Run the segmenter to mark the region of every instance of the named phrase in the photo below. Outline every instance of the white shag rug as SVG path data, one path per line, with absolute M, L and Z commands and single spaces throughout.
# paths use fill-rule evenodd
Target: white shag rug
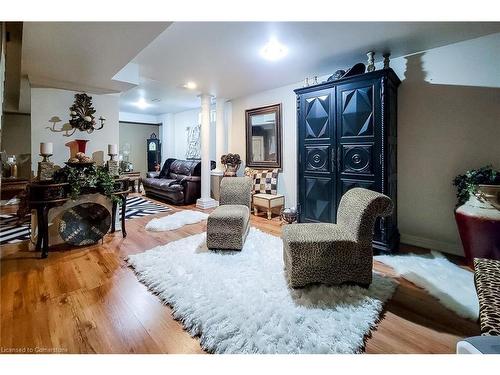
M 208 214 L 202 212 L 191 210 L 184 210 L 159 218 L 153 219 L 146 224 L 146 230 L 151 231 L 165 231 L 177 229 L 185 225 L 197 223 L 208 218 Z
M 356 353 L 362 351 L 365 337 L 378 321 L 384 304 L 392 295 L 397 285 L 395 280 L 376 274 L 369 289 L 353 286 L 328 287 L 321 285 L 295 290 L 288 289 L 284 276 L 281 239 L 251 227 L 242 252 L 210 251 L 206 249 L 206 233 L 197 234 L 142 253 L 129 256 L 128 261 L 135 271 L 139 279 L 173 309 L 174 318 L 181 321 L 191 336 L 199 336 L 203 348 L 214 353 Z
M 463 269 L 449 261 L 444 255 L 436 251 L 432 251 L 431 254 L 425 255 L 407 254 L 409 255 L 382 255 L 373 257 L 375 260 L 386 264 L 393 268 L 397 274 L 424 289 L 430 294 L 439 300 L 444 306 L 458 314 L 459 316 L 473 320 L 477 320 L 479 315 L 479 305 L 474 283 L 474 276 L 473 272 Z

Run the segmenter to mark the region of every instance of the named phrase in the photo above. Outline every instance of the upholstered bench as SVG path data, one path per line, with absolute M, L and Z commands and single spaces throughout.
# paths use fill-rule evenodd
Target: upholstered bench
M 240 250 L 243 246 L 249 230 L 249 218 L 250 212 L 249 207 L 242 205 L 224 205 L 218 207 L 209 215 L 207 223 L 207 247 L 210 249 L 235 249 Z
M 220 187 L 220 206 L 215 209 L 209 216 L 207 222 L 207 247 L 214 250 L 225 249 L 238 250 L 242 249 L 249 230 L 251 195 L 251 180 L 247 177 L 226 177 L 222 179 Z

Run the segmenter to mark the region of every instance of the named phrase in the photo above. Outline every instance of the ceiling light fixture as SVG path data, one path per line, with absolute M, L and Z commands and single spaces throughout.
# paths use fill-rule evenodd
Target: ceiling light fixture
M 133 103 L 135 106 L 141 109 L 145 109 L 149 107 L 150 105 L 144 98 L 140 98 L 137 102 Z
M 287 55 L 288 51 L 287 47 L 278 42 L 276 39 L 272 38 L 260 51 L 261 56 L 266 59 L 271 61 L 275 61 L 280 59 Z
M 184 88 L 192 90 L 196 89 L 197 86 L 195 82 L 190 81 L 183 85 Z

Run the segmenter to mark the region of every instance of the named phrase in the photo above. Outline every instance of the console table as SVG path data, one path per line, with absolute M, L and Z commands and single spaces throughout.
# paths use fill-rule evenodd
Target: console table
M 27 189 L 27 195 L 28 207 L 37 211 L 37 215 L 38 233 L 36 245 L 36 250 L 41 250 L 41 258 L 47 258 L 49 249 L 48 226 L 48 213 L 50 209 L 62 205 L 70 199 L 69 194 L 70 187 L 68 183 L 60 183 L 42 182 L 38 181 L 28 184 Z M 130 180 L 126 178 L 120 178 L 115 180 L 114 193 L 112 194 L 116 196 L 121 200 L 122 206 L 121 223 L 122 231 L 122 236 L 126 238 L 125 222 L 126 198 L 130 191 Z M 115 224 L 118 207 L 117 203 L 113 201 L 112 210 L 112 214 L 111 233 L 115 232 Z M 88 193 L 95 193 L 98 191 L 88 191 Z

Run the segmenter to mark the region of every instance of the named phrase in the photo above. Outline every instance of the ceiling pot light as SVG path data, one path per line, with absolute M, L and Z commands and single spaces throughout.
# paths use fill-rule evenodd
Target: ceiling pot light
M 280 59 L 287 55 L 288 51 L 287 47 L 278 42 L 276 39 L 272 39 L 261 49 L 260 53 L 262 57 L 266 59 L 271 61 L 275 61 Z
M 184 88 L 189 89 L 191 90 L 196 89 L 197 86 L 195 82 L 190 81 L 183 85 Z
M 135 106 L 141 109 L 149 108 L 150 104 L 148 104 L 144 98 L 140 98 L 137 102 L 134 103 Z

